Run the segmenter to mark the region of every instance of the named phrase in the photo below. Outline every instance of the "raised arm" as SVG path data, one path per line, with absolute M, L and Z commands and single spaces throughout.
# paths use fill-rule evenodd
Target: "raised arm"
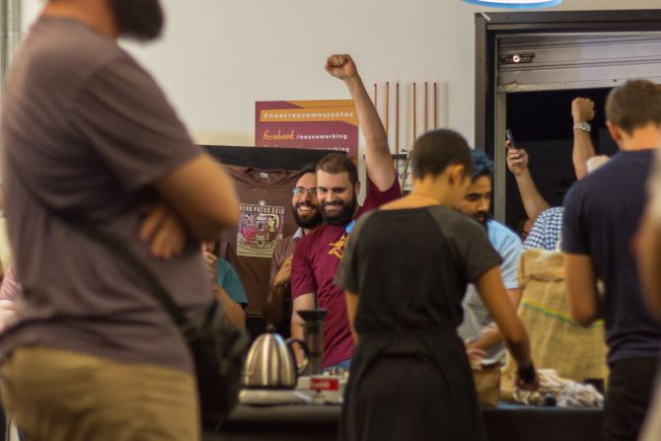
M 577 178 L 580 179 L 587 174 L 587 160 L 596 155 L 596 152 L 590 136 L 590 132 L 580 128 L 581 125 L 590 121 L 594 118 L 594 102 L 586 98 L 577 98 L 572 101 L 571 110 L 574 126 L 573 132 L 574 136 L 572 155 L 572 160 Z
M 349 55 L 332 55 L 327 59 L 326 68 L 329 74 L 345 82 L 357 109 L 359 124 L 366 141 L 366 148 L 365 159 L 367 171 L 371 180 L 379 190 L 386 191 L 392 186 L 396 178 L 396 173 L 388 144 L 388 138 L 381 120 L 366 90 L 358 73 L 355 63 Z
M 507 148 L 507 164 L 508 168 L 515 178 L 524 207 L 526 214 L 533 223 L 539 215 L 545 210 L 549 208 L 549 204 L 547 202 L 539 192 L 533 180 L 528 168 L 529 158 L 527 152 L 522 149 Z

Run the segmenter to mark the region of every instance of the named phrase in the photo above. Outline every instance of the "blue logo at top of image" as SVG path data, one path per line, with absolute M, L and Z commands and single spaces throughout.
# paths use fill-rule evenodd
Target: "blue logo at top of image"
M 556 6 L 562 3 L 562 0 L 485 0 L 462 0 L 465 2 L 471 4 L 482 6 L 497 8 L 525 9 L 536 8 L 542 8 Z

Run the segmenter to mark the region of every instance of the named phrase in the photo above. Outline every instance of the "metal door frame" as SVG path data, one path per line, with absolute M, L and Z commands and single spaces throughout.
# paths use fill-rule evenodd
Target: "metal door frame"
M 516 33 L 541 33 L 622 32 L 661 31 L 661 10 L 610 10 L 608 11 L 564 11 L 480 13 L 475 14 L 475 34 L 476 38 L 475 57 L 475 145 L 484 150 L 495 161 L 494 192 L 494 210 L 496 219 L 503 221 L 505 214 L 505 189 L 506 167 L 504 154 L 495 150 L 495 139 L 504 139 L 505 121 L 496 121 L 496 115 L 504 110 L 505 102 L 504 93 L 497 94 L 496 75 L 497 36 Z

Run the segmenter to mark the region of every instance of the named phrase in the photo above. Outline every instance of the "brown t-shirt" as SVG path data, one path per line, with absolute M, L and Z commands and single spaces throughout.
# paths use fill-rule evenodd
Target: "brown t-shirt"
M 287 237 L 280 242 L 275 248 L 273 252 L 273 256 L 271 262 L 271 269 L 269 285 L 269 292 L 273 292 L 275 278 L 287 258 L 293 257 L 297 245 L 300 239 L 305 236 L 302 228 L 298 228 L 295 234 Z M 284 290 L 282 291 L 283 300 L 282 308 L 284 309 L 284 322 L 278 325 L 277 331 L 284 337 L 290 337 L 290 323 L 292 311 L 291 284 L 291 280 L 278 289 Z
M 81 213 L 111 235 L 122 241 L 154 274 L 189 314 L 200 311 L 211 300 L 211 289 L 198 244 L 188 242 L 182 253 L 167 261 L 150 257 L 148 245 L 137 238 L 142 218 L 141 207 L 157 197 L 150 184 L 201 154 L 156 82 L 128 53 L 78 20 L 43 16 L 32 28 L 10 71 L 2 116 L 3 181 L 5 186 L 7 223 L 17 274 L 24 290 L 18 306 L 18 323 L 2 336 L 3 357 L 17 347 L 35 345 L 65 349 L 123 361 L 151 363 L 189 370 L 193 369 L 187 345 L 176 327 L 142 282 L 134 278 L 123 262 L 104 248 L 62 222 L 39 202 L 60 211 Z
M 226 166 L 234 181 L 241 204 L 241 214 L 238 227 L 223 233 L 222 240 L 225 251 L 224 256 L 235 268 L 240 277 L 249 301 L 246 314 L 251 317 L 263 317 L 263 306 L 269 287 L 272 255 L 275 247 L 286 237 L 294 233 L 297 228 L 292 216 L 292 190 L 300 175 L 299 171 L 271 170 L 261 170 L 237 166 Z
M 269 284 L 272 288 L 275 277 L 287 258 L 291 257 L 294 253 L 299 240 L 304 236 L 303 230 L 299 228 L 296 233 L 283 239 L 274 249 L 271 264 L 270 280 Z M 287 291 L 290 291 L 290 286 Z

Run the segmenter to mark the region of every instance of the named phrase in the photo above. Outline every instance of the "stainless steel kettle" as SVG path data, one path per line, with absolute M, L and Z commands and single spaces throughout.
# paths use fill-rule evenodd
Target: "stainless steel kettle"
M 298 376 L 307 368 L 309 361 L 309 350 L 303 341 L 290 339 L 286 341 L 276 332 L 274 327 L 269 326 L 267 332 L 258 337 L 252 345 L 247 355 L 243 373 L 243 386 L 249 388 L 290 389 L 295 388 Z M 293 344 L 299 344 L 304 353 L 304 361 L 297 370 L 295 358 L 292 351 Z

